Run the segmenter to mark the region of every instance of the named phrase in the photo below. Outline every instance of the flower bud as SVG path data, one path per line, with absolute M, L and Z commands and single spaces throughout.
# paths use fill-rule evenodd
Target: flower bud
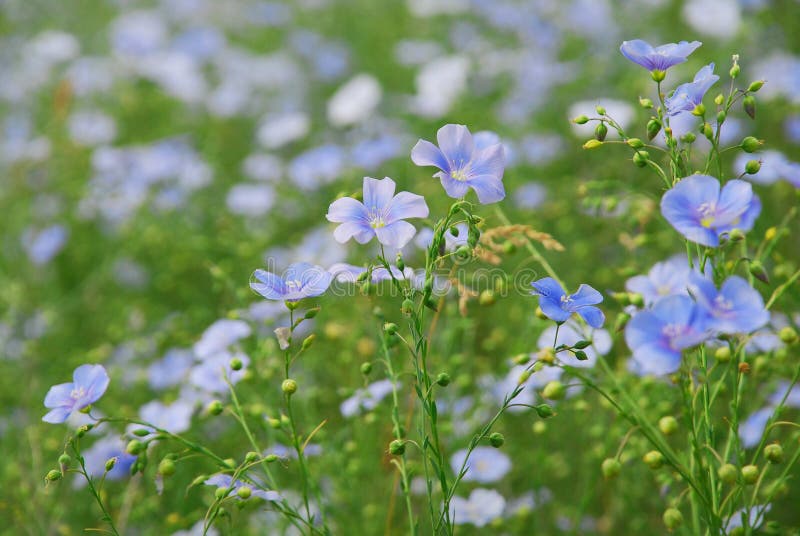
M 58 461 L 59 465 L 64 466 L 68 466 L 71 462 L 71 457 L 65 453 L 63 453 L 63 454 L 59 456 Z
M 592 342 L 587 340 L 580 340 L 572 346 L 572 348 L 580 350 L 582 350 L 590 346 L 591 346 Z
M 644 303 L 644 297 L 639 293 L 630 292 L 632 293 L 628 293 L 628 297 L 629 303 L 637 307 L 643 307 Z
M 653 140 L 661 130 L 661 122 L 654 118 L 648 121 L 646 128 L 648 140 Z
M 560 381 L 554 380 L 546 384 L 542 392 L 542 396 L 547 399 L 552 400 L 558 400 L 563 399 L 566 393 L 566 388 Z
M 405 265 L 404 260 L 401 253 L 399 251 L 396 257 L 396 263 L 395 263 L 398 269 L 402 272 L 405 270 Z
M 651 469 L 655 470 L 660 468 L 663 466 L 664 460 L 662 453 L 656 450 L 648 451 L 643 457 L 643 462 Z
M 488 306 L 492 305 L 496 302 L 496 298 L 495 293 L 491 290 L 488 289 L 481 292 L 479 296 L 479 304 L 482 306 Z
M 436 378 L 436 382 L 439 386 L 444 387 L 445 387 L 450 384 L 451 380 L 451 379 L 450 375 L 445 372 L 443 372 L 438 374 Z
M 397 333 L 398 329 L 398 328 L 397 324 L 389 322 L 388 322 L 383 325 L 384 332 L 388 335 L 393 335 Z
M 739 475 L 739 471 L 737 467 L 730 463 L 726 463 L 719 467 L 717 472 L 720 480 L 728 484 L 732 484 L 735 483 Z
M 145 428 L 138 428 L 132 432 L 134 436 L 140 437 L 144 437 L 148 435 L 152 432 L 152 430 Z
M 732 356 L 730 348 L 727 346 L 722 346 L 715 351 L 714 356 L 718 362 L 723 363 L 729 362 Z
M 279 456 L 276 454 L 272 453 L 264 457 L 264 461 L 268 463 L 272 463 L 278 460 Z
M 319 312 L 321 308 L 319 307 L 314 307 L 305 312 L 304 317 L 304 319 L 312 319 L 316 317 Z
M 758 480 L 759 476 L 759 468 L 755 465 L 745 465 L 741 471 L 743 481 L 748 485 L 753 484 Z
M 472 252 L 471 248 L 467 245 L 461 245 L 456 249 L 455 254 L 456 257 L 462 260 L 467 260 L 472 257 Z
M 731 78 L 735 79 L 740 73 L 740 67 L 738 63 L 734 63 L 734 64 L 729 71 L 729 74 Z
M 638 150 L 633 156 L 633 162 L 636 166 L 641 168 L 646 167 L 649 159 L 649 152 L 642 150 Z
M 489 435 L 489 441 L 492 447 L 496 448 L 500 448 L 505 442 L 504 435 L 498 432 L 495 432 Z
M 169 458 L 165 458 L 161 460 L 158 466 L 158 473 L 164 476 L 169 476 L 173 475 L 176 471 L 176 467 L 174 461 Z
M 747 174 L 754 175 L 760 171 L 761 165 L 758 160 L 749 160 L 745 166 L 745 171 Z
M 52 470 L 51 470 L 46 474 L 45 479 L 48 482 L 53 482 L 57 481 L 61 479 L 63 475 L 61 471 L 59 470 L 54 469 Z
M 769 278 L 765 268 L 761 262 L 756 260 L 749 263 L 749 270 L 752 275 L 759 280 L 765 283 L 769 283 Z
M 600 147 L 603 143 L 603 142 L 596 139 L 590 139 L 584 143 L 582 147 L 585 149 L 594 149 Z
M 236 492 L 238 497 L 243 500 L 247 500 L 251 496 L 252 492 L 251 488 L 247 486 L 242 486 L 238 488 Z
M 243 366 L 241 359 L 237 358 L 233 358 L 230 362 L 230 366 L 232 370 L 237 371 L 241 370 Z
M 573 122 L 580 125 L 586 124 L 589 120 L 587 116 L 582 114 L 578 116 L 573 119 Z
M 133 439 L 127 444 L 126 449 L 126 453 L 133 455 L 137 455 L 141 453 L 146 447 L 146 445 L 137 439 Z
M 743 100 L 743 107 L 746 113 L 753 119 L 755 118 L 755 99 L 752 95 L 747 95 Z
M 705 137 L 709 140 L 713 140 L 714 138 L 714 133 L 713 129 L 709 123 L 705 122 L 702 126 L 702 132 Z
M 632 318 L 630 314 L 622 312 L 617 315 L 614 326 L 614 332 L 620 332 L 624 329 L 628 322 Z
M 117 456 L 107 459 L 104 465 L 105 472 L 110 472 L 115 466 L 118 460 Z
M 603 116 L 606 115 L 606 110 L 603 106 L 598 104 L 596 107 L 596 113 Z
M 765 232 L 765 233 L 764 237 L 766 241 L 770 241 L 774 240 L 777 236 L 778 232 L 777 228 L 773 226 L 773 227 L 768 228 Z
M 389 450 L 392 455 L 399 456 L 404 454 L 405 450 L 405 444 L 402 440 L 396 439 L 391 442 L 389 446 Z
M 540 404 L 534 407 L 535 410 L 539 418 L 546 419 L 552 417 L 555 413 L 551 406 L 548 404 Z
M 779 464 L 783 463 L 784 459 L 784 453 L 782 447 L 777 443 L 773 443 L 766 446 L 764 450 L 765 456 L 770 463 L 775 464 Z
M 688 144 L 694 143 L 695 140 L 696 142 L 696 136 L 693 132 L 688 132 L 679 138 L 685 143 Z
M 313 333 L 309 335 L 303 340 L 301 347 L 302 350 L 306 350 L 310 347 L 312 346 L 316 337 Z
M 701 103 L 697 105 L 692 109 L 691 113 L 696 116 L 701 117 L 704 115 L 706 110 L 704 105 Z
M 757 92 L 762 88 L 764 84 L 764 80 L 758 80 L 753 82 L 748 86 L 747 92 Z
M 741 229 L 735 228 L 728 233 L 728 238 L 733 242 L 738 242 L 742 241 L 745 237 L 744 233 Z
M 606 458 L 601 465 L 601 470 L 603 475 L 605 479 L 610 479 L 614 478 L 620 474 L 621 470 L 621 465 L 619 461 L 615 458 Z
M 601 142 L 605 140 L 608 132 L 608 128 L 606 127 L 605 123 L 601 122 L 596 126 L 594 136 L 595 134 L 595 139 Z
M 678 423 L 676 419 L 672 416 L 666 416 L 659 419 L 658 426 L 661 432 L 665 435 L 670 435 L 674 433 L 678 430 Z
M 717 121 L 718 125 L 721 125 L 726 120 L 727 116 L 726 111 L 722 110 L 717 113 Z
M 741 141 L 740 147 L 747 153 L 752 153 L 760 149 L 763 144 L 763 142 L 752 136 L 747 136 Z
M 739 373 L 744 375 L 749 374 L 751 369 L 750 365 L 747 362 L 743 362 L 738 365 L 738 369 Z
M 224 488 L 220 487 L 215 490 L 215 497 L 217 500 L 221 500 L 227 496 L 230 491 L 230 488 Z
M 581 350 L 576 350 L 578 351 L 574 351 L 574 355 L 577 360 L 582 361 L 586 361 L 588 360 L 588 356 L 585 352 Z
M 785 326 L 780 330 L 778 334 L 781 341 L 788 345 L 795 344 L 798 340 L 798 335 L 794 328 L 790 326 Z
M 368 376 L 371 372 L 373 367 L 371 362 L 365 362 L 361 364 L 360 369 L 361 373 L 365 376 Z
M 644 144 L 641 139 L 637 138 L 631 138 L 627 140 L 627 144 L 631 147 L 635 149 L 639 149 L 644 147 Z
M 653 104 L 652 99 L 639 97 L 639 103 L 642 108 L 649 109 L 653 108 Z
M 412 314 L 414 307 L 414 302 L 410 299 L 406 298 L 402 303 L 401 308 L 402 315 L 409 316 Z
M 297 391 L 298 387 L 297 382 L 292 379 L 285 379 L 282 383 L 281 388 L 284 393 L 288 395 L 292 395 Z
M 669 508 L 663 513 L 662 519 L 664 524 L 668 530 L 672 531 L 680 527 L 683 523 L 683 517 L 681 513 L 678 509 L 674 508 Z
M 212 400 L 207 406 L 207 412 L 212 415 L 216 416 L 221 414 L 223 411 L 223 404 L 218 400 Z

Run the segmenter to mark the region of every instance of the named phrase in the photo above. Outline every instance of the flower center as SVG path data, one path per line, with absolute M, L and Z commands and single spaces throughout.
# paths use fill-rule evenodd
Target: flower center
M 287 280 L 286 283 L 287 288 L 293 291 L 295 291 L 301 289 L 303 285 L 301 281 L 299 280 Z
M 455 169 L 451 171 L 451 177 L 456 180 L 460 182 L 463 182 L 467 180 L 467 175 L 465 171 L 463 169 L 459 168 L 460 169 Z
M 573 302 L 572 297 L 567 295 L 563 295 L 560 299 L 562 306 L 567 306 Z
M 78 387 L 71 390 L 70 396 L 73 400 L 77 400 L 85 396 L 86 395 L 86 391 L 84 387 Z
M 677 350 L 676 345 L 677 339 L 684 334 L 687 330 L 687 326 L 676 324 L 666 324 L 662 329 L 662 333 L 668 340 L 669 345 L 673 350 Z
M 700 216 L 700 224 L 705 228 L 711 228 L 715 220 L 715 212 L 716 206 L 712 203 L 702 203 L 697 210 Z
M 379 209 L 374 207 L 368 210 L 368 217 L 370 226 L 374 229 L 386 227 L 386 223 L 384 220 L 382 211 Z
M 733 304 L 730 300 L 726 300 L 723 296 L 719 295 L 714 299 L 714 310 L 717 315 L 724 314 L 730 312 L 733 308 Z

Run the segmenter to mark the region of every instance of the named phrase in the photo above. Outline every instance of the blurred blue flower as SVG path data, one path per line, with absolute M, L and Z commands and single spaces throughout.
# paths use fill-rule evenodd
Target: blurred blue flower
M 512 464 L 510 458 L 504 453 L 493 447 L 479 446 L 474 449 L 470 456 L 466 466 L 466 472 L 462 480 L 465 481 L 473 481 L 481 483 L 489 483 L 497 481 L 503 478 L 511 468 Z M 461 449 L 451 456 L 450 462 L 453 472 L 457 475 L 467 455 L 467 449 Z
M 118 480 L 129 476 L 130 468 L 138 457 L 126 452 L 126 444 L 120 437 L 108 435 L 99 439 L 89 448 L 81 452 L 85 461 L 86 471 L 89 476 L 96 478 L 105 475 L 106 480 Z M 111 458 L 115 458 L 116 462 L 110 471 L 105 471 L 106 462 Z M 76 486 L 82 487 L 87 483 L 82 478 L 76 481 Z
M 268 299 L 294 302 L 309 297 L 319 296 L 325 292 L 331 283 L 332 275 L 328 272 L 324 268 L 306 263 L 296 263 L 289 266 L 282 277 L 273 273 L 258 269 L 254 272 L 255 281 L 251 281 L 250 286 L 253 290 Z
M 712 85 L 716 83 L 719 79 L 718 75 L 713 74 L 714 68 L 713 62 L 698 71 L 694 77 L 693 82 L 682 84 L 676 88 L 673 94 L 665 100 L 665 104 L 668 115 L 673 116 L 685 111 L 692 111 L 697 106 L 702 103 L 703 98 Z
M 557 281 L 552 278 L 548 277 L 531 283 L 534 289 L 532 294 L 539 296 L 540 308 L 547 317 L 557 322 L 564 322 L 574 313 L 578 313 L 591 327 L 598 328 L 603 325 L 605 318 L 601 310 L 593 305 L 603 302 L 603 296 L 589 285 L 582 284 L 574 294 L 568 295 Z
M 235 497 L 239 488 L 248 487 L 252 490 L 252 496 L 261 498 L 267 501 L 280 501 L 281 497 L 279 493 L 275 491 L 265 491 L 258 488 L 261 484 L 251 484 L 238 479 L 234 481 L 230 475 L 222 474 L 217 474 L 212 476 L 204 481 L 204 485 L 214 486 L 218 488 L 227 489 L 231 490 L 229 495 Z
M 226 351 L 229 347 L 241 339 L 247 337 L 251 334 L 252 330 L 249 324 L 242 320 L 224 318 L 216 321 L 204 331 L 199 341 L 194 345 L 193 349 L 194 353 L 198 359 L 205 359 Z
M 454 198 L 463 198 L 470 188 L 474 189 L 480 202 L 484 204 L 498 202 L 506 196 L 502 180 L 505 165 L 504 146 L 499 142 L 481 148 L 477 147 L 472 135 L 465 125 L 447 124 L 439 129 L 437 133 L 438 147 L 426 140 L 419 140 L 412 150 L 411 159 L 417 166 L 434 166 L 440 169 L 434 176 L 439 178 L 447 194 Z M 480 141 L 486 141 L 485 137 Z
M 666 297 L 657 302 L 652 309 L 640 312 L 633 317 L 626 326 L 625 337 L 628 347 L 632 350 L 637 370 L 644 374 L 664 375 L 674 372 L 679 368 L 683 350 L 699 343 L 706 339 L 708 334 L 706 325 L 707 317 L 689 296 L 680 295 Z
M 359 388 L 352 396 L 345 400 L 340 405 L 340 411 L 344 417 L 351 417 L 365 411 L 372 411 L 380 402 L 384 398 L 392 391 L 393 385 L 390 380 L 386 379 L 369 384 L 366 388 Z
M 101 365 L 93 365 L 88 364 L 77 367 L 73 373 L 73 382 L 60 384 L 51 387 L 46 395 L 44 402 L 45 407 L 52 409 L 41 419 L 45 422 L 52 423 L 64 423 L 73 411 L 78 411 L 94 403 L 103 395 L 107 388 L 110 380 L 105 368 Z
M 693 175 L 683 179 L 663 195 L 661 202 L 661 212 L 668 222 L 688 240 L 707 246 L 718 246 L 721 235 L 728 233 L 735 228 L 745 231 L 750 230 L 761 209 L 760 199 L 752 192 L 752 187 L 748 182 L 736 179 L 728 181 L 720 190 L 720 181 L 708 175 Z
M 643 297 L 645 306 L 650 306 L 665 296 L 682 294 L 688 295 L 687 288 L 689 280 L 690 269 L 685 255 L 678 254 L 665 261 L 657 263 L 650 269 L 647 275 L 637 275 L 627 280 L 625 286 L 628 291 L 639 293 Z
M 689 290 L 702 310 L 709 315 L 708 327 L 714 331 L 726 334 L 749 333 L 763 326 L 769 321 L 770 315 L 764 306 L 764 302 L 760 294 L 743 278 L 736 276 L 732 276 L 726 279 L 718 291 L 712 280 L 693 272 L 689 279 Z
M 666 44 L 655 47 L 644 41 L 639 39 L 629 41 L 625 41 L 621 44 L 620 49 L 621 53 L 629 60 L 651 71 L 664 71 L 673 66 L 685 62 L 688 55 L 698 48 L 702 43 L 698 41 L 673 43 Z
M 404 218 L 423 218 L 428 216 L 429 210 L 422 196 L 403 191 L 394 196 L 396 185 L 394 181 L 388 177 L 381 180 L 365 177 L 363 184 L 363 203 L 355 199 L 348 197 L 338 199 L 332 203 L 326 216 L 329 221 L 340 223 L 334 232 L 334 238 L 342 244 L 352 238 L 361 244 L 368 243 L 374 235 L 381 244 L 400 250 L 414 237 L 416 230 L 413 225 L 404 221 Z
M 183 381 L 192 365 L 193 355 L 190 350 L 173 348 L 167 351 L 163 358 L 155 362 L 148 367 L 147 372 L 148 381 L 151 388 L 155 390 L 162 390 L 177 385 Z
M 500 517 L 503 513 L 506 501 L 497 491 L 481 488 L 477 488 L 472 491 L 468 499 L 456 496 L 452 498 L 450 505 L 451 513 L 455 524 L 471 524 L 477 527 L 483 527 L 493 520 Z
M 774 407 L 768 406 L 753 412 L 739 425 L 739 436 L 744 447 L 749 449 L 758 445 L 760 441 L 768 422 L 774 411 Z

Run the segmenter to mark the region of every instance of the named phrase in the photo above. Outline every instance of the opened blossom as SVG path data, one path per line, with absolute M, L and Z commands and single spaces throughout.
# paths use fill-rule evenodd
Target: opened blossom
M 597 328 L 602 327 L 605 319 L 603 312 L 593 305 L 603 302 L 603 298 L 601 294 L 589 285 L 582 284 L 574 294 L 567 295 L 565 291 L 555 279 L 548 277 L 531 283 L 534 289 L 531 294 L 539 296 L 539 302 L 542 312 L 549 318 L 557 322 L 564 322 L 576 313 L 580 316 L 592 327 Z
M 698 41 L 694 41 L 690 42 L 684 41 L 666 44 L 655 47 L 640 39 L 636 39 L 629 41 L 624 41 L 620 48 L 621 53 L 629 60 L 651 71 L 665 71 L 672 66 L 685 62 L 690 54 L 699 47 L 702 43 Z
M 448 124 L 439 129 L 437 133 L 438 147 L 429 141 L 419 140 L 412 150 L 411 159 L 417 166 L 434 166 L 441 170 L 433 175 L 440 179 L 442 185 L 449 196 L 458 199 L 466 196 L 470 188 L 474 190 L 480 203 L 485 204 L 498 202 L 506 196 L 502 180 L 505 166 L 504 146 L 499 142 L 493 143 L 484 137 L 477 144 L 466 125 Z
M 689 290 L 699 306 L 709 317 L 709 328 L 717 332 L 725 334 L 748 333 L 764 326 L 769 320 L 770 316 L 764 305 L 761 295 L 744 279 L 738 276 L 731 276 L 724 281 L 718 290 L 712 280 L 693 272 L 689 281 Z
M 294 302 L 304 298 L 318 296 L 324 293 L 330 285 L 333 276 L 322 267 L 305 263 L 291 264 L 282 276 L 259 269 L 253 273 L 254 281 L 250 281 L 250 287 L 255 291 L 267 299 Z
M 683 112 L 691 111 L 701 104 L 704 96 L 711 87 L 719 80 L 719 76 L 714 74 L 714 62 L 700 69 L 694 77 L 693 82 L 682 84 L 676 88 L 672 95 L 665 100 L 665 104 L 668 115 L 673 116 Z
M 87 364 L 77 367 L 73 374 L 73 382 L 55 385 L 50 388 L 44 400 L 44 405 L 51 410 L 41 419 L 45 422 L 52 423 L 64 423 L 72 413 L 84 409 L 98 400 L 103 395 L 107 388 L 110 380 L 105 368 L 101 365 L 93 365 Z
M 352 238 L 361 244 L 368 243 L 374 236 L 382 244 L 395 249 L 402 249 L 416 234 L 415 226 L 403 220 L 410 218 L 423 218 L 428 216 L 429 210 L 423 197 L 406 191 L 395 194 L 396 184 L 392 179 L 387 177 L 381 180 L 365 177 L 363 184 L 363 202 L 347 197 L 338 199 L 331 204 L 327 216 L 327 220 L 341 224 L 334 230 L 334 238 L 342 244 Z

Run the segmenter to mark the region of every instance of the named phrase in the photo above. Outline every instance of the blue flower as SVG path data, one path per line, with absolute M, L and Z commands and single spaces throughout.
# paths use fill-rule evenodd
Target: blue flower
M 769 312 L 765 309 L 762 297 L 746 280 L 737 276 L 727 278 L 718 291 L 712 281 L 696 273 L 692 273 L 689 282 L 689 290 L 702 310 L 709 316 L 709 328 L 717 332 L 726 334 L 749 333 L 763 326 L 768 322 L 770 317 Z
M 702 102 L 704 96 L 711 86 L 719 80 L 719 76 L 714 74 L 714 62 L 700 69 L 696 74 L 692 82 L 683 84 L 677 87 L 672 95 L 665 100 L 666 109 L 669 116 L 673 116 L 686 111 L 691 111 Z
M 102 365 L 91 365 L 87 364 L 78 367 L 73 374 L 73 382 L 60 384 L 51 387 L 46 395 L 44 402 L 45 407 L 52 409 L 41 419 L 45 422 L 52 423 L 64 423 L 73 412 L 87 407 L 98 400 L 103 395 L 107 388 L 110 380 L 106 371 Z
M 428 216 L 429 210 L 422 196 L 403 191 L 394 196 L 396 185 L 394 181 L 388 177 L 381 180 L 365 177 L 363 185 L 363 203 L 355 199 L 347 197 L 338 199 L 331 204 L 327 216 L 328 221 L 340 223 L 334 232 L 334 238 L 341 243 L 347 242 L 351 237 L 361 244 L 369 242 L 374 235 L 384 245 L 400 250 L 414 237 L 416 230 L 413 225 L 403 220 L 407 218 L 423 218 Z
M 649 307 L 662 298 L 670 295 L 687 294 L 687 289 L 690 271 L 685 255 L 678 254 L 662 262 L 656 263 L 649 271 L 647 275 L 637 275 L 627 280 L 625 286 L 628 291 L 641 294 L 645 305 Z
M 508 472 L 512 466 L 510 458 L 504 453 L 493 447 L 479 446 L 474 449 L 470 456 L 466 466 L 466 472 L 462 481 L 472 481 L 482 483 L 491 483 L 502 479 Z M 455 474 L 457 475 L 466 458 L 467 454 L 467 449 L 461 449 L 453 454 L 450 460 L 451 466 Z
M 327 290 L 332 280 L 332 275 L 328 272 L 324 268 L 306 263 L 296 263 L 289 266 L 283 277 L 260 269 L 256 270 L 253 275 L 257 281 L 250 281 L 250 287 L 267 299 L 288 301 L 293 302 L 309 297 L 319 296 Z
M 639 39 L 628 41 L 624 41 L 620 47 L 620 51 L 626 58 L 650 71 L 664 71 L 673 66 L 685 62 L 688 55 L 698 48 L 702 43 L 698 41 L 689 42 L 683 41 L 677 43 L 671 43 L 662 45 L 655 48 L 648 43 Z
M 506 505 L 506 501 L 497 491 L 488 489 L 476 488 L 471 493 L 468 499 L 456 496 L 453 497 L 450 504 L 451 515 L 455 524 L 471 524 L 477 527 L 483 527 L 495 519 L 501 517 Z
M 581 284 L 576 293 L 568 295 L 557 281 L 552 278 L 548 277 L 531 283 L 534 288 L 533 295 L 539 296 L 539 303 L 543 313 L 549 318 L 557 322 L 564 322 L 574 313 L 578 313 L 591 327 L 598 328 L 602 326 L 605 318 L 601 310 L 593 305 L 603 302 L 603 296 L 596 290 L 587 284 Z
M 699 343 L 707 338 L 706 315 L 689 296 L 677 295 L 666 297 L 658 301 L 652 309 L 638 313 L 628 322 L 625 332 L 625 340 L 632 351 L 639 373 L 662 375 L 674 372 L 679 368 L 683 350 Z
M 433 175 L 439 178 L 447 194 L 453 198 L 463 198 L 471 187 L 476 193 L 481 204 L 495 203 L 506 197 L 502 180 L 505 164 L 504 150 L 502 143 L 494 143 L 484 147 L 477 146 L 466 125 L 447 124 L 439 129 L 437 133 L 438 147 L 426 140 L 419 140 L 412 150 L 411 159 L 417 166 L 434 166 L 441 170 Z
M 661 202 L 661 212 L 670 224 L 688 240 L 707 246 L 715 247 L 719 245 L 720 236 L 729 232 L 735 228 L 745 231 L 750 230 L 761 209 L 760 199 L 753 193 L 750 183 L 736 179 L 728 181 L 722 189 L 717 178 L 705 175 L 693 175 L 683 179 L 663 195 Z

